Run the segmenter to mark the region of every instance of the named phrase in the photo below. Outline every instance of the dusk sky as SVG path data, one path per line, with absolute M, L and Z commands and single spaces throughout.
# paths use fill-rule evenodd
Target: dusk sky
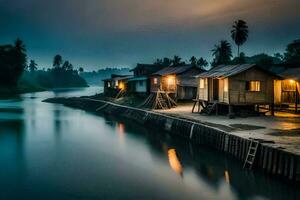
M 211 50 L 216 43 L 223 39 L 229 40 L 233 46 L 233 53 L 236 54 L 236 48 L 230 37 L 231 26 L 235 20 L 242 19 L 248 23 L 250 32 L 248 41 L 240 49 L 248 55 L 265 52 L 271 54 L 284 51 L 287 44 L 293 40 L 300 38 L 300 0 L 294 0 L 47 0 L 0 0 L 0 44 L 11 43 L 18 37 L 24 41 L 27 47 L 29 59 L 34 59 L 41 67 L 51 67 L 54 54 L 60 54 L 66 59 L 72 62 L 75 67 L 84 67 L 87 71 L 106 67 L 133 66 L 138 62 L 149 63 L 160 57 L 170 57 L 176 54 L 187 60 L 193 55 L 197 57 L 204 57 L 211 61 Z

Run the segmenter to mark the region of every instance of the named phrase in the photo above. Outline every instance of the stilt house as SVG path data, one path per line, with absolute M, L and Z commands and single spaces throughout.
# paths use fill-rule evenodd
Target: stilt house
M 128 80 L 128 88 L 129 92 L 137 94 L 148 94 L 150 91 L 150 80 L 149 75 L 163 68 L 163 67 L 158 65 L 152 64 L 137 64 L 137 65 L 134 69 L 130 70 L 134 73 L 134 77 Z
M 152 74 L 151 78 L 151 85 L 150 90 L 152 93 L 156 93 L 162 91 L 166 93 L 172 97 L 179 100 L 188 99 L 192 99 L 196 97 L 197 91 L 197 79 L 194 77 L 198 74 L 204 71 L 203 69 L 191 66 L 192 65 L 186 65 L 182 66 L 173 67 L 173 66 L 164 68 Z
M 121 92 L 125 92 L 127 89 L 127 83 L 129 79 L 133 77 L 132 75 L 117 75 L 113 74 L 112 73 L 111 78 L 102 80 L 104 83 L 104 93 L 106 96 L 115 97 Z
M 215 67 L 208 71 L 197 75 L 198 79 L 198 95 L 199 107 L 201 105 L 205 111 L 209 113 L 214 110 L 218 113 L 218 106 L 229 107 L 228 111 L 230 114 L 234 112 L 234 107 L 255 107 L 257 105 L 270 105 L 272 108 L 274 104 L 274 88 L 275 80 L 281 79 L 280 77 L 271 72 L 264 69 L 254 64 L 244 64 L 242 65 L 223 65 Z

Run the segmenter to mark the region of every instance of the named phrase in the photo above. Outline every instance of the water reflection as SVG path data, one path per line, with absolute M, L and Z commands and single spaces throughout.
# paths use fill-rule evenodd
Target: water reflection
M 297 187 L 285 184 L 257 173 L 250 173 L 243 170 L 241 164 L 213 150 L 193 144 L 180 138 L 175 138 L 156 129 L 140 126 L 129 120 L 119 119 L 108 116 L 97 116 L 83 111 L 52 104 L 43 103 L 40 101 L 53 93 L 26 94 L 21 101 L 0 101 L 0 108 L 4 108 L 0 114 L 0 199 L 158 199 L 299 199 L 299 192 Z
M 176 151 L 175 149 L 169 149 L 168 152 L 169 163 L 172 170 L 178 174 L 182 177 L 183 177 L 183 169 L 181 164 L 177 156 Z

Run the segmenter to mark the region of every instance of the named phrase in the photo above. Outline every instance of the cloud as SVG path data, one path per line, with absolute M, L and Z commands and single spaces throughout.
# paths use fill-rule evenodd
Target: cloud
M 62 53 L 81 64 L 85 62 L 92 65 L 109 64 L 133 64 L 135 60 L 144 61 L 149 61 L 151 57 L 171 55 L 175 53 L 187 56 L 192 54 L 209 56 L 211 47 L 220 39 L 230 39 L 229 33 L 233 20 L 244 19 L 248 22 L 250 29 L 250 37 L 247 43 L 247 52 L 251 53 L 261 51 L 272 52 L 283 46 L 290 40 L 298 36 L 300 28 L 295 25 L 299 18 L 298 9 L 300 5 L 299 0 L 176 0 L 49 0 L 0 0 L 0 26 L 5 28 L 0 29 L 0 42 L 19 36 L 23 38 L 28 46 L 32 56 L 43 57 L 44 63 L 47 54 Z

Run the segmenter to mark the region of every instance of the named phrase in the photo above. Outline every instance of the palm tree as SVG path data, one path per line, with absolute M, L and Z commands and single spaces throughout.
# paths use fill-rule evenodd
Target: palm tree
M 229 64 L 231 60 L 232 54 L 231 46 L 229 42 L 225 40 L 222 40 L 219 45 L 215 45 L 215 48 L 212 50 L 214 58 L 212 65 L 214 66 L 222 64 Z
M 235 21 L 233 26 L 232 27 L 233 29 L 231 31 L 231 36 L 238 48 L 238 58 L 240 55 L 240 46 L 244 44 L 246 41 L 248 37 L 248 27 L 246 22 L 242 20 L 237 20 L 239 21 Z
M 17 40 L 16 38 L 15 45 L 15 49 L 23 53 L 27 52 L 26 51 L 25 45 L 24 44 L 22 40 L 18 38 Z
M 190 62 L 193 67 L 196 67 L 197 65 L 197 58 L 194 56 L 193 55 L 190 59 Z
M 163 60 L 162 65 L 165 66 L 170 66 L 172 64 L 172 60 L 170 58 L 164 57 Z
M 204 68 L 208 66 L 208 62 L 203 58 L 202 57 L 198 59 L 197 64 L 199 67 Z
M 28 67 L 30 72 L 33 72 L 37 70 L 37 65 L 35 61 L 34 60 L 30 60 L 30 63 Z
M 60 67 L 63 61 L 62 58 L 62 56 L 58 54 L 58 55 L 55 56 L 53 60 L 53 67 L 58 68 Z
M 163 62 L 162 59 L 158 59 L 160 58 L 156 59 L 156 61 L 152 64 L 157 65 L 162 65 Z
M 181 59 L 182 61 L 182 58 L 176 55 L 173 57 L 172 64 L 173 62 L 173 66 L 178 66 L 182 64 Z

